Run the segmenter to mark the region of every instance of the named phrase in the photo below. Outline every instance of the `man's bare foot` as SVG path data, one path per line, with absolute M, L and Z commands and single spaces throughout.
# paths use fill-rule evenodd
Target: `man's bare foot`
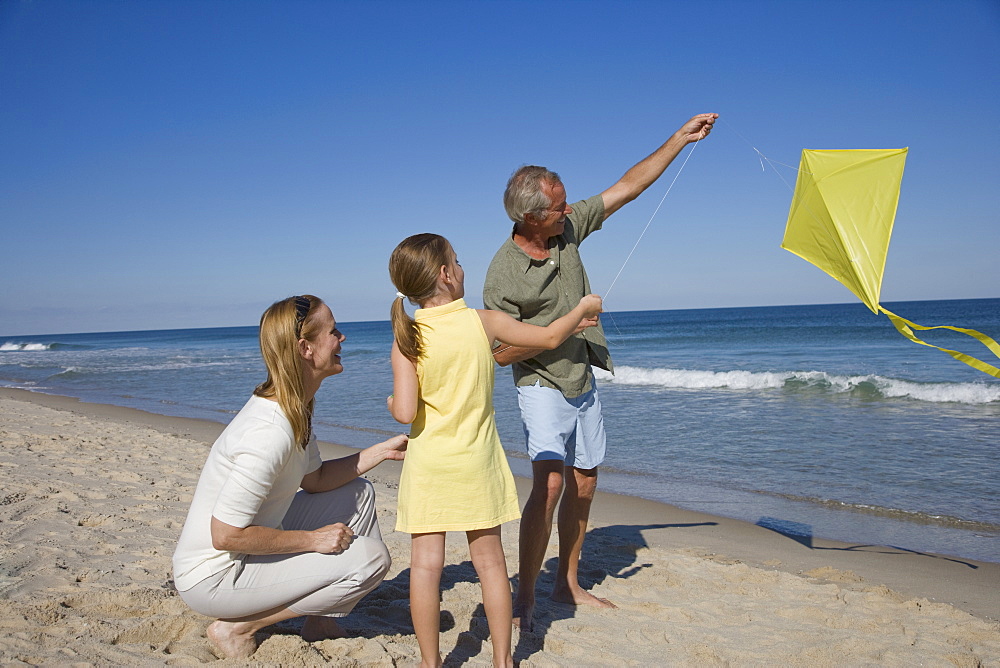
M 522 631 L 527 632 L 533 631 L 533 613 L 534 603 L 523 603 L 515 601 L 512 610 L 512 617 L 513 625 Z
M 239 623 L 217 620 L 208 626 L 205 633 L 213 645 L 227 658 L 246 658 L 251 656 L 257 648 L 257 644 L 254 633 L 240 633 L 236 631 L 240 625 Z
M 562 588 L 554 589 L 550 595 L 551 600 L 561 603 L 576 605 L 585 605 L 594 607 L 615 609 L 619 607 L 607 599 L 597 597 L 585 590 L 579 588 L 573 589 L 566 587 Z
M 347 637 L 347 633 L 335 618 L 323 616 L 307 616 L 301 631 L 301 637 L 307 642 L 316 642 L 321 640 Z

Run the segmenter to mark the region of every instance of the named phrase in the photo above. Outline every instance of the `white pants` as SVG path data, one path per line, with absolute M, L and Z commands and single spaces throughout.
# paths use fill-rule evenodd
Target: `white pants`
M 369 481 L 359 478 L 341 487 L 327 492 L 312 494 L 299 490 L 282 522 L 281 528 L 287 530 L 311 530 L 341 521 L 356 533 L 348 549 L 339 554 L 303 553 L 271 555 L 248 555 L 228 569 L 207 578 L 179 595 L 195 611 L 210 617 L 225 619 L 240 618 L 284 606 L 301 615 L 344 616 L 368 593 L 382 581 L 391 564 L 389 553 L 382 540 L 376 517 L 374 491 Z

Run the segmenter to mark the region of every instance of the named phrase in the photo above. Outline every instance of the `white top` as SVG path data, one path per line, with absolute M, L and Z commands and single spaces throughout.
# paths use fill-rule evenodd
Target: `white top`
M 212 516 L 225 523 L 240 528 L 252 525 L 281 528 L 281 523 L 304 476 L 318 469 L 322 461 L 314 434 L 304 450 L 295 443 L 292 427 L 277 402 L 253 395 L 213 445 L 199 480 L 173 559 L 174 582 L 178 591 L 185 591 L 204 579 L 230 567 L 245 555 L 217 550 L 212 546 L 211 521 Z

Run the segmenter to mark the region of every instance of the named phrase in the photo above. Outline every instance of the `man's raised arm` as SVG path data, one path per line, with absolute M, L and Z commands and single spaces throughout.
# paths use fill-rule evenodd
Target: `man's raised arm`
M 711 131 L 712 126 L 718 117 L 717 113 L 708 113 L 694 116 L 687 122 L 653 153 L 627 171 L 620 180 L 601 194 L 605 210 L 605 219 L 629 202 L 636 198 L 659 178 L 684 147 L 688 144 L 706 138 Z

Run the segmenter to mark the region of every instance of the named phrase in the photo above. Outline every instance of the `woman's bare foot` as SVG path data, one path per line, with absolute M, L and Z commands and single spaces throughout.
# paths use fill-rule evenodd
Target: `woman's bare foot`
M 254 633 L 240 633 L 239 629 L 243 624 L 236 622 L 227 622 L 218 619 L 207 627 L 206 634 L 213 645 L 227 658 L 248 658 L 257 650 L 257 644 Z
M 307 642 L 316 642 L 321 640 L 347 637 L 347 633 L 340 625 L 335 618 L 323 616 L 307 616 L 301 631 L 301 637 Z

